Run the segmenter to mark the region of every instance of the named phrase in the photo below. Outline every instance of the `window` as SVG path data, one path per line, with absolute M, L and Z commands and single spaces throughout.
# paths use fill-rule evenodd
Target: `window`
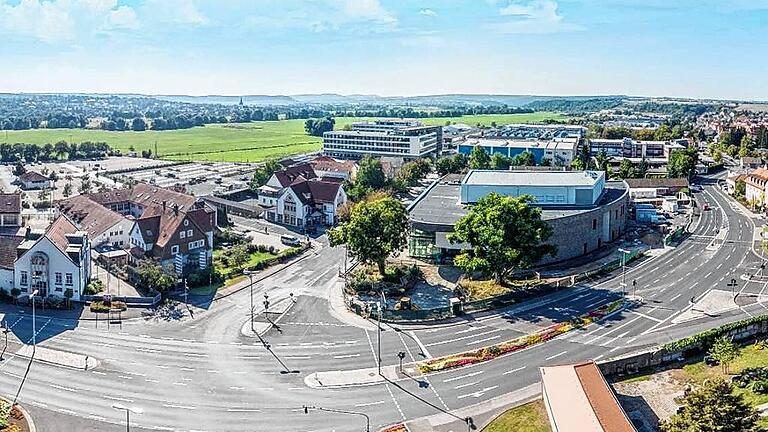
M 172 255 L 175 255 L 179 253 L 179 247 L 178 245 L 174 245 L 171 247 L 171 251 Z
M 192 237 L 193 235 L 193 230 L 189 229 L 191 230 L 187 230 L 187 237 Z
M 28 273 L 25 271 L 21 271 L 20 280 L 20 284 L 25 286 L 28 285 Z
M 66 275 L 65 284 L 68 286 L 72 286 L 73 284 L 73 274 L 71 273 L 66 273 Z
M 593 219 L 592 224 L 592 229 L 595 230 L 597 229 L 597 219 Z
M 184 239 L 186 236 L 186 232 L 182 230 L 180 233 L 180 239 Z
M 60 272 L 56 272 L 55 275 L 55 284 L 57 285 L 61 285 L 62 283 L 62 273 Z

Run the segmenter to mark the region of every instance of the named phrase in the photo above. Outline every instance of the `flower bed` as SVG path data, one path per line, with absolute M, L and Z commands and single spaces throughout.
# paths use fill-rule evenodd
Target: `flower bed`
M 408 430 L 406 426 L 402 423 L 394 425 L 385 428 L 380 431 L 381 432 L 408 432 Z
M 622 299 L 603 306 L 567 322 L 556 323 L 538 332 L 476 350 L 432 359 L 418 363 L 419 370 L 424 374 L 478 363 L 494 359 L 500 356 L 518 351 L 549 340 L 568 332 L 588 325 L 620 309 L 625 304 Z

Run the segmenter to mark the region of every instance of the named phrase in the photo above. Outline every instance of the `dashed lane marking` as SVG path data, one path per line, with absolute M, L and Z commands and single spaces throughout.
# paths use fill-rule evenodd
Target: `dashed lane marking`
M 502 375 L 506 375 L 521 371 L 522 370 L 526 368 L 526 366 L 523 366 L 518 368 L 502 373 Z
M 548 361 L 561 356 L 567 353 L 567 351 L 564 351 L 557 354 L 550 356 L 546 358 L 545 357 L 545 361 Z

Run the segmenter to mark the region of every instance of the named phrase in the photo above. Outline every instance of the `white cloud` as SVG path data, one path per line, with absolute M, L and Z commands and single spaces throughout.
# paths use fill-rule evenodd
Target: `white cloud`
M 397 22 L 397 18 L 389 11 L 382 6 L 379 0 L 330 0 L 330 4 L 336 6 L 342 16 L 338 18 L 342 21 L 372 21 L 385 24 L 393 24 Z
M 542 34 L 584 30 L 581 26 L 565 22 L 564 17 L 558 13 L 558 3 L 554 0 L 529 0 L 525 1 L 513 1 L 499 10 L 500 15 L 511 18 L 508 21 L 492 25 L 494 28 L 503 33 L 516 34 Z
M 209 19 L 198 7 L 197 3 L 192 0 L 176 0 L 172 1 L 166 0 L 147 0 L 142 10 L 143 12 L 142 16 L 152 17 L 152 21 L 159 22 L 169 22 L 177 24 L 200 25 L 206 25 L 210 23 Z
M 424 16 L 433 17 L 437 16 L 437 14 L 434 10 L 427 8 L 425 9 L 421 9 L 419 12 L 420 15 Z
M 137 29 L 139 26 L 138 18 L 133 8 L 123 5 L 109 12 L 105 26 L 106 29 Z

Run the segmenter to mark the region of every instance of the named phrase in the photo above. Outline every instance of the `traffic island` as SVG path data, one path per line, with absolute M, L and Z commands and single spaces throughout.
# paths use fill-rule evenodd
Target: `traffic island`
M 22 406 L 17 404 L 14 407 L 11 402 L 4 398 L 0 398 L 0 431 L 5 432 L 35 432 L 36 429 L 30 415 Z

